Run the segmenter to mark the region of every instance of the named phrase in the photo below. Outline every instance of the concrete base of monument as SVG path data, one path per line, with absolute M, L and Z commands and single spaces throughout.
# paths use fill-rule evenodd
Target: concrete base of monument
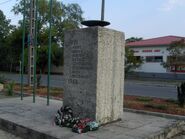
M 131 112 L 124 112 L 122 121 L 118 121 L 114 123 L 107 124 L 100 127 L 99 130 L 93 132 L 89 132 L 82 134 L 78 134 L 74 133 L 68 128 L 62 128 L 54 125 L 54 117 L 58 109 L 62 106 L 63 102 L 55 100 L 51 100 L 50 106 L 46 106 L 46 99 L 44 98 L 36 97 L 36 103 L 32 103 L 32 97 L 25 97 L 23 101 L 20 100 L 20 98 L 15 98 L 1 99 L 0 104 L 0 128 L 7 131 L 17 135 L 26 139 L 137 139 L 164 139 L 169 138 L 173 136 L 182 131 L 185 124 L 181 121 L 175 119 L 171 119 L 154 116 L 142 114 L 139 114 Z
M 122 121 L 121 117 L 120 119 L 110 122 L 103 124 L 99 125 L 103 127 L 104 126 L 117 123 L 117 122 L 121 122 Z

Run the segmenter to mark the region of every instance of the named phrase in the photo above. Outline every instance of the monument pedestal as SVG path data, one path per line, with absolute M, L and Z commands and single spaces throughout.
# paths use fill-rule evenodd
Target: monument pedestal
M 103 124 L 115 121 L 121 118 L 123 113 L 123 97 L 124 75 L 124 50 L 125 44 L 124 33 L 101 27 L 89 27 L 91 28 L 86 28 L 69 31 L 65 32 L 64 51 L 64 77 L 65 81 L 64 86 L 64 106 L 69 105 L 73 110 L 75 116 L 79 116 L 81 118 L 91 118 L 95 120 L 101 124 Z

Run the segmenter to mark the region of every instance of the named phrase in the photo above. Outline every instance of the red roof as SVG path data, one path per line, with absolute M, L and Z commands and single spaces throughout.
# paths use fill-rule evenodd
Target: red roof
M 172 42 L 182 40 L 180 39 L 185 39 L 185 37 L 173 36 L 163 36 L 165 37 L 161 37 L 149 39 L 139 41 L 127 43 L 126 46 L 153 46 L 166 45 L 170 45 Z

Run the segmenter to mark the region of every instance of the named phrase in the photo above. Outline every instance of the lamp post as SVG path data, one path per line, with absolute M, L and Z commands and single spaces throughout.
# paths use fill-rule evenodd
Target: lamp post
M 26 21 L 25 17 L 26 19 L 26 0 L 24 0 L 24 5 L 23 20 L 23 24 L 22 29 L 23 27 L 22 38 L 22 59 L 21 63 L 22 61 L 21 68 L 21 100 L 23 100 L 23 78 L 24 74 L 23 76 L 24 72 L 24 54 L 25 40 L 25 33 Z
M 51 33 L 52 19 L 52 8 L 53 0 L 50 0 L 50 4 L 49 15 L 49 37 L 48 52 L 48 72 L 47 87 L 47 105 L 49 106 L 50 92 L 50 78 L 51 64 L 51 40 L 52 34 Z
M 102 0 L 102 4 L 101 15 L 101 21 L 104 21 L 104 17 L 105 5 L 105 0 Z
M 101 20 L 90 20 L 84 21 L 80 24 L 90 27 L 97 26 L 101 26 L 102 27 L 110 25 L 110 22 L 108 22 L 104 20 L 105 8 L 105 0 L 102 0 L 101 13 Z

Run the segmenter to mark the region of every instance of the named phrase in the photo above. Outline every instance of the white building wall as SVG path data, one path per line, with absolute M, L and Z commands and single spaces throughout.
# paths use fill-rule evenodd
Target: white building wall
M 162 67 L 160 63 L 144 63 L 141 67 L 136 69 L 135 71 L 139 72 L 154 73 L 166 73 L 166 69 Z
M 144 63 L 138 68 L 134 71 L 140 72 L 153 73 L 166 73 L 167 71 L 161 64 L 161 62 L 146 62 L 146 57 L 149 56 L 163 56 L 163 61 L 166 62 L 168 53 L 167 48 L 166 46 L 152 46 L 142 47 L 136 46 L 138 47 L 131 47 L 132 51 L 133 49 L 135 53 L 133 54 L 136 56 L 140 56 L 144 59 Z

